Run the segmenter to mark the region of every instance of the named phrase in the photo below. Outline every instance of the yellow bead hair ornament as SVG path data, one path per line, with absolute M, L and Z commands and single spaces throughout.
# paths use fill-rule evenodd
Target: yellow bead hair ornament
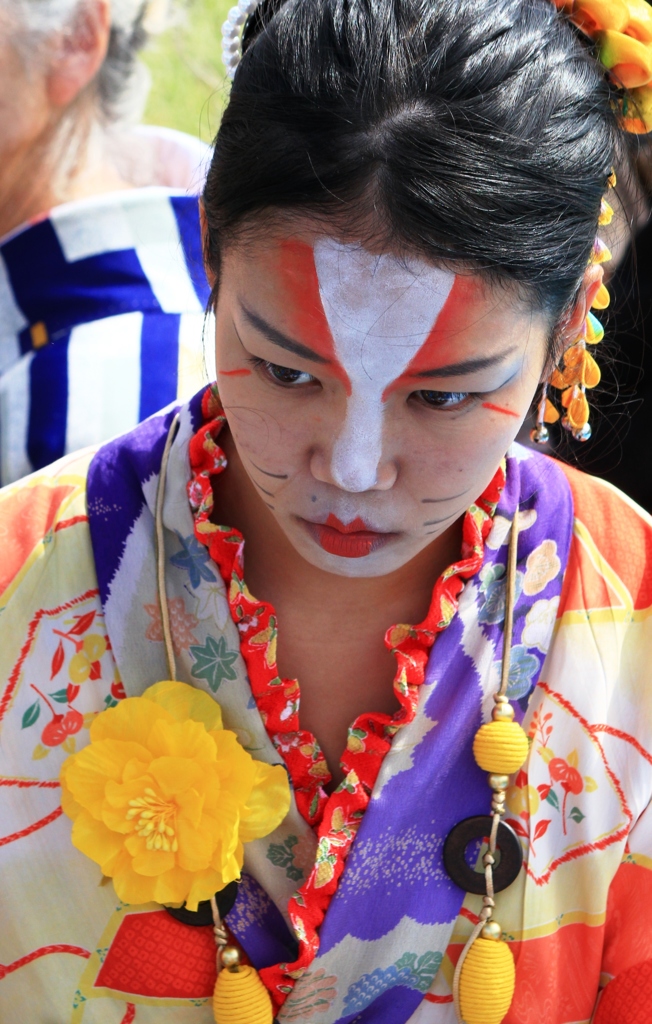
M 529 753 L 529 741 L 521 726 L 514 721 L 514 712 L 506 696 L 509 680 L 514 604 L 515 600 L 518 529 L 518 509 L 512 520 L 507 567 L 504 642 L 500 688 L 494 696 L 494 707 L 491 720 L 480 727 L 474 739 L 473 750 L 476 762 L 488 775 L 488 782 L 492 792 L 491 811 L 491 827 L 487 852 L 483 856 L 485 892 L 478 922 L 464 948 L 456 966 L 453 984 L 453 996 L 458 1019 L 465 1024 L 501 1024 L 510 1008 L 515 990 L 515 965 L 510 947 L 503 941 L 501 925 L 493 918 L 499 868 L 494 869 L 499 830 L 508 828 L 501 820 L 505 810 L 505 791 L 509 783 L 509 778 L 523 766 Z
M 550 439 L 548 425 L 560 420 L 563 427 L 578 441 L 583 442 L 591 438 L 590 413 L 586 392 L 600 384 L 601 374 L 597 362 L 587 349 L 587 345 L 596 345 L 604 338 L 604 329 L 593 313 L 589 312 L 584 322 L 581 334 L 564 352 L 560 365 L 553 370 L 549 381 L 543 386 L 537 409 L 536 427 L 530 433 L 531 440 L 538 444 L 547 444 Z M 601 265 L 612 259 L 611 251 L 600 238 L 596 237 L 589 260 L 590 265 Z M 592 309 L 603 310 L 610 305 L 610 296 L 607 287 L 602 283 L 592 303 Z M 611 207 L 603 198 L 600 209 L 599 224 L 608 224 L 614 214 Z M 561 391 L 561 405 L 565 412 L 563 418 L 550 399 L 548 391 L 549 386 Z M 609 188 L 615 187 L 616 177 L 612 170 L 607 182 Z
M 622 127 L 630 133 L 645 134 L 652 131 L 652 8 L 646 0 L 553 0 L 554 6 L 595 43 L 599 59 L 608 72 L 611 84 L 622 92 L 619 101 Z
M 607 71 L 611 84 L 619 93 L 618 103 L 621 125 L 625 131 L 635 134 L 645 134 L 652 131 L 652 6 L 645 0 L 552 0 L 556 8 L 595 44 L 599 59 Z M 564 356 L 562 367 L 553 374 L 550 384 L 563 390 L 561 405 L 566 411 L 561 420 L 562 425 L 577 440 L 583 442 L 590 439 L 589 409 L 586 391 L 599 382 L 599 371 L 592 356 L 571 366 Z M 530 436 L 537 444 L 547 444 L 550 438 L 548 425 L 558 421 L 561 416 L 548 397 L 548 386 L 544 385 L 537 409 L 537 423 Z M 589 314 L 581 337 L 573 344 L 573 348 L 599 343 L 605 333 L 596 318 Z M 611 259 L 611 253 L 603 242 L 596 238 L 589 263 L 601 264 Z M 598 226 L 611 224 L 615 211 L 603 197 L 598 218 Z M 606 286 L 602 285 L 593 301 L 593 308 L 603 310 L 609 306 L 610 298 Z M 609 188 L 616 187 L 616 176 L 613 170 L 606 183 Z

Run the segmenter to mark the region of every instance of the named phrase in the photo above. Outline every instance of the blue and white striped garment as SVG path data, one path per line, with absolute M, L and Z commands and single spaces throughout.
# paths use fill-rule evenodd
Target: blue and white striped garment
M 145 187 L 98 196 L 53 208 L 47 217 L 22 228 L 0 241 L 0 484 L 6 484 L 71 452 L 132 429 L 138 422 L 174 400 L 187 398 L 213 376 L 213 366 L 205 365 L 202 338 L 205 307 L 209 291 L 203 268 L 197 197 L 180 190 L 161 187 Z M 213 347 L 209 340 L 206 346 L 207 363 Z

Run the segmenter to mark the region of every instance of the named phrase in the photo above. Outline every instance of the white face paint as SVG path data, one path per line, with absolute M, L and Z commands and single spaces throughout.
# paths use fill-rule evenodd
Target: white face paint
M 408 563 L 445 533 L 484 489 L 514 437 L 534 395 L 545 360 L 549 330 L 548 319 L 476 275 L 439 270 L 417 256 L 409 259 L 326 238 L 308 222 L 299 231 L 294 220 L 290 230 L 225 249 L 216 314 L 217 365 L 222 399 L 240 468 L 252 485 L 234 484 L 234 526 L 250 500 L 273 547 L 277 525 L 304 560 L 326 571 L 356 577 L 382 576 Z M 450 389 L 461 401 L 443 401 Z
M 345 422 L 333 449 L 331 472 L 337 485 L 348 491 L 363 492 L 375 486 L 382 451 L 383 402 L 386 389 L 402 375 L 427 340 L 453 288 L 455 275 L 415 259 L 403 259 L 387 254 L 377 256 L 356 245 L 346 244 L 330 239 L 320 240 L 314 245 L 314 258 L 323 308 L 333 340 L 336 355 L 350 382 Z

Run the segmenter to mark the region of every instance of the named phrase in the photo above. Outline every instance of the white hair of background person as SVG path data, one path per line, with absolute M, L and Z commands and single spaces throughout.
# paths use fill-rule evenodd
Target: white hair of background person
M 107 124 L 137 121 L 142 114 L 150 82 L 148 70 L 137 57 L 150 36 L 164 30 L 170 21 L 168 0 L 112 0 L 110 7 L 111 27 L 107 53 L 96 79 L 97 113 Z M 0 0 L 0 6 L 8 16 L 13 45 L 20 51 L 27 66 L 47 61 L 48 45 L 55 36 L 64 36 L 73 32 L 88 0 Z

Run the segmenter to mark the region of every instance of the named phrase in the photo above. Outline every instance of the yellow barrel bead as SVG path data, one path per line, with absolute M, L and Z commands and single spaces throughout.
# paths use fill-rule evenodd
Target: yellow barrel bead
M 476 762 L 485 772 L 502 775 L 510 775 L 519 770 L 527 758 L 529 747 L 527 736 L 519 724 L 514 721 L 491 721 L 483 725 L 476 733 L 473 744 L 473 751 Z
M 505 942 L 492 939 L 479 937 L 471 946 L 462 966 L 459 991 L 461 1016 L 465 1024 L 501 1024 L 509 1009 L 513 998 L 515 986 L 515 967 L 512 952 Z
M 213 1011 L 216 1024 L 272 1024 L 273 1018 L 271 999 L 269 994 L 255 969 L 248 965 L 239 967 L 237 971 L 222 969 L 216 981 L 213 999 Z

